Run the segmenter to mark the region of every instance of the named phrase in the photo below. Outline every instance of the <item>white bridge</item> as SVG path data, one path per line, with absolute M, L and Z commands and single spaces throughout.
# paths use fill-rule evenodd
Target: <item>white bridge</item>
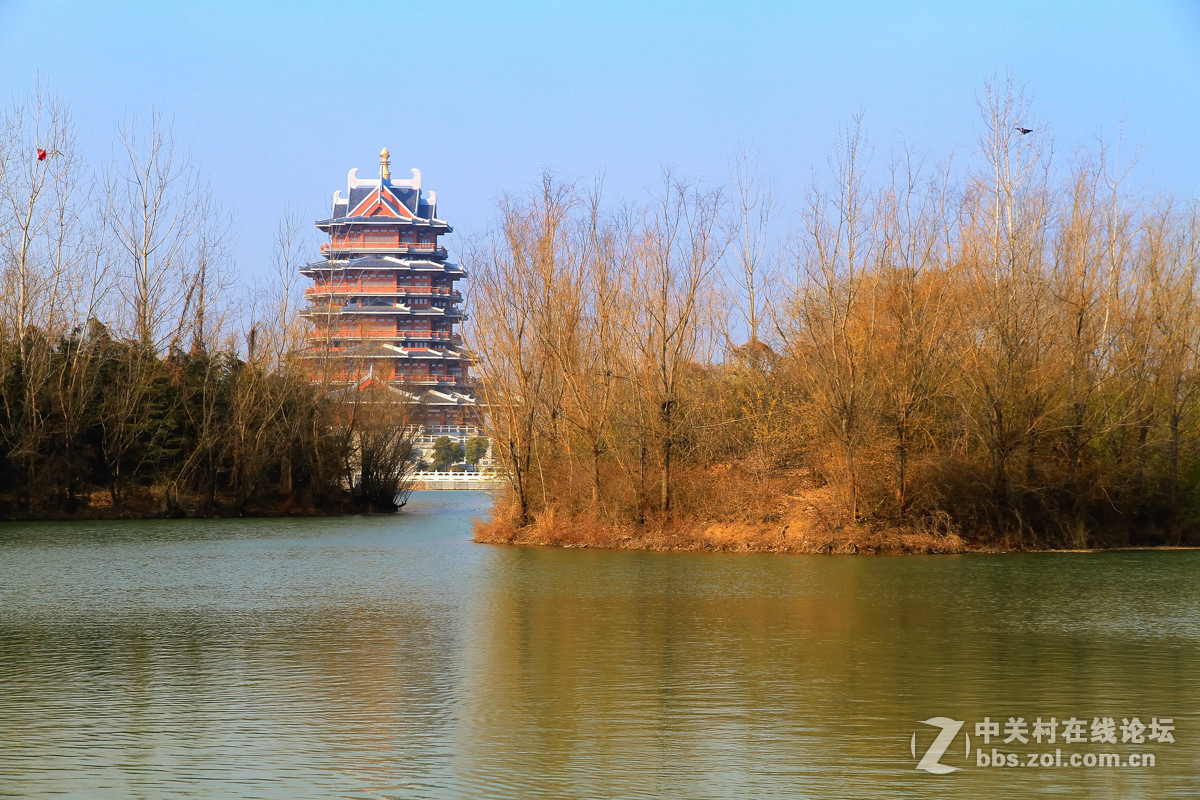
M 501 485 L 502 477 L 498 472 L 437 472 L 429 471 L 414 473 L 415 489 L 438 490 L 488 490 L 497 488 Z

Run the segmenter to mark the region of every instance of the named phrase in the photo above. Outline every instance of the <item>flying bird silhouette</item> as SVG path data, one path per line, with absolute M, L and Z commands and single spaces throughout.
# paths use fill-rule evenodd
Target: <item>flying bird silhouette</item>
M 1028 134 L 1032 132 L 1032 129 L 1025 128 L 1020 126 L 1015 126 L 1015 130 L 1019 132 L 1023 136 Z

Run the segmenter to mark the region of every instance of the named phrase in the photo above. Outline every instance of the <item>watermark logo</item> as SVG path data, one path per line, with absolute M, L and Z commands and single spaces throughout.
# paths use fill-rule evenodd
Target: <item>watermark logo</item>
M 1112 767 L 1141 768 L 1154 767 L 1157 761 L 1156 752 L 1143 752 L 1153 744 L 1166 745 L 1175 743 L 1175 726 L 1173 717 L 1151 717 L 1147 724 L 1139 716 L 1125 717 L 1101 716 L 1078 718 L 1073 715 L 1067 718 L 1010 716 L 1003 722 L 986 717 L 968 727 L 966 721 L 939 716 L 920 721 L 939 730 L 920 756 L 918 731 L 912 732 L 909 749 L 916 764 L 915 769 L 939 775 L 955 772 L 971 765 L 971 730 L 977 741 L 973 766 L 991 768 L 1041 768 Z M 1043 745 L 1080 745 L 1085 744 L 1120 745 L 1125 751 L 1067 748 L 1039 748 Z M 961 730 L 963 739 L 961 767 L 953 763 L 958 759 L 955 744 Z
M 940 728 L 940 732 L 925 752 L 915 768 L 935 774 L 944 774 L 957 771 L 961 768 L 940 763 L 941 757 L 946 753 L 964 722 L 946 717 L 934 717 L 922 721 L 922 724 L 934 726 Z M 916 758 L 917 744 L 917 733 L 913 732 L 911 742 L 911 749 L 914 759 Z M 965 734 L 966 740 L 966 750 L 964 757 L 969 756 L 970 744 L 969 735 Z

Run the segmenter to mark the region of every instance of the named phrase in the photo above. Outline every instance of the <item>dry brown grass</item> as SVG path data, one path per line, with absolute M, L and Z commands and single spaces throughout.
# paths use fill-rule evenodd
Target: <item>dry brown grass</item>
M 676 516 L 648 520 L 645 525 L 607 521 L 593 514 L 569 514 L 552 507 L 541 512 L 531 525 L 521 528 L 514 526 L 503 502 L 497 506 L 491 519 L 474 523 L 474 541 L 486 543 L 639 550 L 804 553 L 818 554 L 959 553 L 972 549 L 957 533 L 942 526 L 928 525 L 903 528 L 863 524 L 840 524 L 835 521 L 833 494 L 827 487 L 811 487 L 781 499 L 782 512 L 777 521 L 716 520 L 698 516 Z

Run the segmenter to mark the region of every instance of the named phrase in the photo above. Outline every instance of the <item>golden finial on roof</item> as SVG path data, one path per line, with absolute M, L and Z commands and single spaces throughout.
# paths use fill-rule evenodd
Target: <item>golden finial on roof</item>
M 380 155 L 381 159 L 380 172 L 381 179 L 386 180 L 390 180 L 390 171 L 389 167 L 390 163 L 388 150 L 385 146 L 381 151 Z

